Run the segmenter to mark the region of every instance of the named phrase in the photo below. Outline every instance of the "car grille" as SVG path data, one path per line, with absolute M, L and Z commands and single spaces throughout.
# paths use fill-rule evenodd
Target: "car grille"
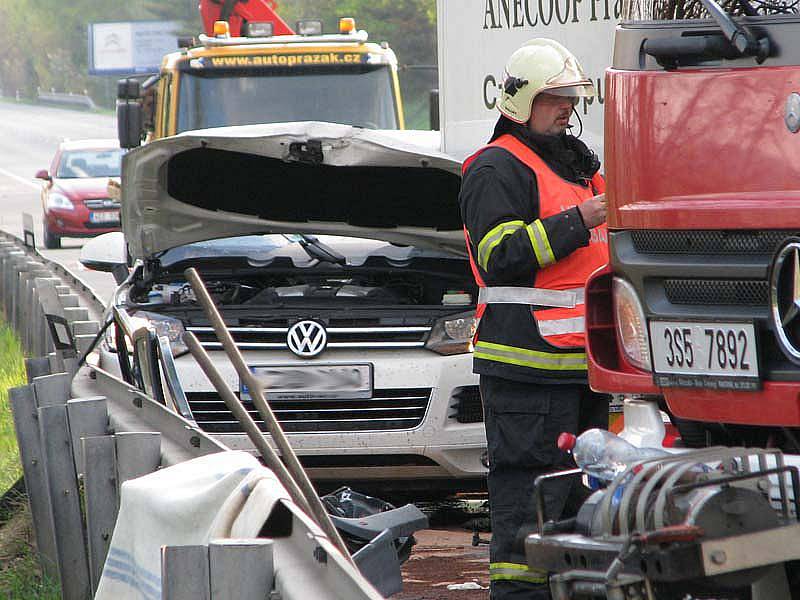
M 104 198 L 100 198 L 98 199 L 87 199 L 83 201 L 87 209 L 94 210 L 100 210 L 104 209 L 106 210 L 119 209 L 120 207 L 119 202 L 112 199 Z
M 459 423 L 479 423 L 484 421 L 484 416 L 482 403 L 478 386 L 465 386 L 455 390 L 450 407 L 455 411 L 449 417 L 454 419 Z
M 431 394 L 431 388 L 375 389 L 371 398 L 353 400 L 331 399 L 300 399 L 267 401 L 284 431 L 288 433 L 314 433 L 403 430 L 412 429 L 421 424 L 427 410 Z M 205 431 L 212 434 L 242 433 L 243 429 L 216 392 L 187 392 L 187 399 L 197 424 Z M 244 401 L 244 406 L 262 431 L 267 430 L 252 401 Z
M 769 301 L 769 288 L 767 280 L 706 280 L 684 279 L 668 279 L 663 281 L 666 297 L 672 304 L 691 305 L 737 305 L 766 306 Z
M 800 232 L 788 230 L 740 231 L 710 230 L 694 231 L 635 230 L 631 232 L 634 249 L 641 254 L 695 254 L 718 255 L 772 255 L 787 237 L 800 236 Z
M 431 330 L 431 326 L 392 326 L 350 327 L 337 326 L 326 328 L 328 338 L 327 349 L 391 349 L 424 347 L 427 336 Z M 251 326 L 235 327 L 228 328 L 238 347 L 243 350 L 287 349 L 287 339 L 288 327 L 267 327 Z M 221 350 L 222 346 L 211 327 L 188 326 L 187 330 L 195 334 L 206 350 Z

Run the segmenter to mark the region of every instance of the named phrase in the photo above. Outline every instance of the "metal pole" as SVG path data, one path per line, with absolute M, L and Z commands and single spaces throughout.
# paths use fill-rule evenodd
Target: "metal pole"
M 228 386 L 214 365 L 211 359 L 194 334 L 186 331 L 183 336 L 183 341 L 228 408 L 241 425 L 269 468 L 273 471 L 280 482 L 287 488 L 293 501 L 305 512 L 310 514 L 311 510 L 302 491 L 293 478 L 280 458 L 271 447 L 251 416 Z
M 355 565 L 345 544 L 330 518 L 266 400 L 263 388 L 250 371 L 198 273 L 193 267 L 185 270 L 185 276 L 192 286 L 195 295 L 205 312 L 229 359 L 238 373 L 241 380 L 246 383 L 254 405 L 258 410 L 290 473 L 302 491 L 312 514 L 316 519 L 319 526 L 350 564 Z

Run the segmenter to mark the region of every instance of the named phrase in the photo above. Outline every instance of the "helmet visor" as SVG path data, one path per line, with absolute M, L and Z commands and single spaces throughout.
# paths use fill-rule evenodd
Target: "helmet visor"
M 554 87 L 547 87 L 541 91 L 552 95 L 572 97 L 591 97 L 595 96 L 595 92 L 593 84 L 589 82 L 584 83 Z

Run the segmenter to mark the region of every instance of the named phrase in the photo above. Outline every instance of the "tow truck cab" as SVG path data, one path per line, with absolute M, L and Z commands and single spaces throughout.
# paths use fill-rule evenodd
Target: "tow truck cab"
M 136 147 L 144 140 L 150 141 L 192 130 L 226 126 L 301 121 L 324 121 L 375 129 L 404 129 L 404 119 L 395 54 L 387 45 L 368 42 L 368 32 L 356 29 L 354 19 L 340 19 L 339 33 L 323 34 L 321 22 L 299 22 L 301 34 L 287 33 L 272 36 L 272 28 L 245 28 L 243 37 L 231 37 L 227 22 L 216 22 L 214 36 L 202 35 L 191 46 L 165 56 L 159 74 L 141 81 L 133 78 L 121 80 L 118 90 L 117 110 L 121 147 Z
M 736 8 L 754 16 L 674 19 L 686 6 L 697 11 L 700 3 L 654 7 L 672 14 L 642 14 L 643 5 L 631 2 L 616 32 L 612 67 L 606 73 L 605 137 L 610 263 L 587 283 L 587 347 L 591 386 L 601 392 L 658 398 L 675 418 L 686 442 L 699 445 L 706 443 L 773 445 L 797 451 L 800 413 L 800 244 L 800 209 L 800 16 L 793 7 L 741 2 Z

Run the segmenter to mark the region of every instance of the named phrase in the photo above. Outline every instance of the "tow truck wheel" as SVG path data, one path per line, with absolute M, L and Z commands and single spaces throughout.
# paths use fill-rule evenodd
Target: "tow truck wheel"
M 44 227 L 44 242 L 45 248 L 50 249 L 61 249 L 61 238 L 55 235 L 50 232 L 46 225 Z

